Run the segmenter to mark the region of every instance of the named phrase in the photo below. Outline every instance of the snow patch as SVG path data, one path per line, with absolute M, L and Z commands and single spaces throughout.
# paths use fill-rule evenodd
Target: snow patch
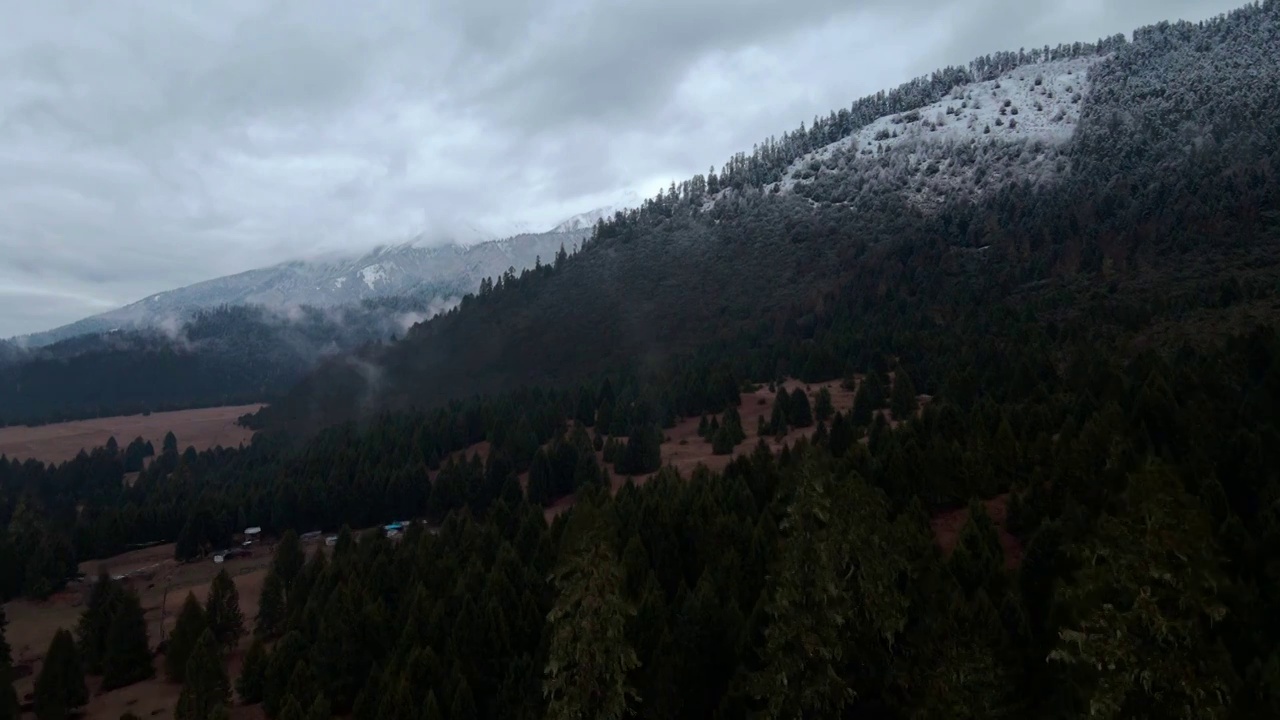
M 1020 66 L 994 80 L 958 86 L 944 100 L 907 112 L 881 117 L 852 135 L 799 158 L 784 172 L 782 181 L 766 187 L 765 191 L 792 191 L 798 183 L 808 182 L 824 169 L 829 169 L 840 160 L 870 158 L 901 148 L 916 148 L 924 144 L 981 144 L 1038 141 L 1049 147 L 1064 144 L 1073 136 L 1089 86 L 1088 73 L 1090 67 L 1110 56 L 1095 56 Z
M 335 279 L 333 284 L 334 284 L 335 289 L 340 289 L 344 286 L 347 279 L 346 277 L 340 277 Z
M 387 268 L 382 264 L 376 264 L 362 268 L 359 272 L 361 279 L 371 290 L 375 288 L 376 283 L 388 279 Z

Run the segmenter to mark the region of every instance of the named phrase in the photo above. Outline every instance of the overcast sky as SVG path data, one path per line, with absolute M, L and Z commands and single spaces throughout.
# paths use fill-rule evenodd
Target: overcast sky
M 0 337 L 46 329 L 192 282 L 335 249 L 361 249 L 422 234 L 431 242 L 525 228 L 539 230 L 633 190 L 649 196 L 657 188 L 721 164 L 733 153 L 865 95 L 981 53 L 1098 38 L 1162 19 L 1207 17 L 1243 4 L 1244 0 L 787 0 L 300 0 L 296 2 L 89 0 L 0 1 Z

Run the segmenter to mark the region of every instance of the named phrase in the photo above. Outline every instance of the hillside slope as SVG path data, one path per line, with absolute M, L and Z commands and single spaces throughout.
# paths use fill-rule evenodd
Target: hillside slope
M 1095 287 L 1132 290 L 1118 311 L 1165 317 L 1175 326 L 1226 281 L 1244 288 L 1266 284 L 1276 271 L 1268 234 L 1276 206 L 1277 127 L 1263 120 L 1280 110 L 1277 4 L 1269 3 L 1205 23 L 1164 23 L 1106 41 L 986 57 L 857 102 L 852 108 L 731 159 L 720 174 L 694 177 L 601 227 L 585 249 L 557 267 L 510 278 L 415 331 L 401 344 L 329 363 L 260 417 L 261 423 L 311 428 L 377 411 L 539 383 L 564 384 L 622 365 L 652 371 L 699 347 L 733 340 L 762 358 L 778 337 L 812 338 L 832 292 L 841 287 L 866 305 L 853 335 L 926 336 L 932 323 L 958 322 L 996 305 L 1037 303 L 1069 320 Z M 891 127 L 927 122 L 938 104 L 957 103 L 962 114 L 952 130 L 903 128 L 894 140 Z M 984 112 L 1006 105 L 1027 122 L 987 135 Z M 855 147 L 867 131 L 882 147 Z M 815 368 L 840 363 L 815 358 Z
M 325 308 L 354 305 L 362 301 L 409 295 L 439 299 L 442 303 L 475 290 L 482 278 L 498 275 L 510 268 L 521 269 L 534 266 L 539 256 L 548 262 L 562 246 L 571 250 L 587 236 L 589 227 L 519 235 L 510 238 L 471 245 L 419 246 L 413 243 L 380 247 L 356 257 L 338 257 L 327 260 L 293 261 L 215 279 L 152 295 L 130 305 L 22 339 L 27 346 L 41 346 L 79 335 L 125 329 L 181 324 L 198 312 L 227 305 L 255 305 L 278 311 L 301 307 Z

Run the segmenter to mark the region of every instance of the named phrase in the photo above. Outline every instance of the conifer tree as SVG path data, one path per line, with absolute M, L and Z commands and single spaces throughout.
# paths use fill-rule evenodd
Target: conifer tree
M 479 717 L 473 693 L 465 677 L 460 676 L 454 693 L 449 715 L 450 720 L 475 720 Z
M 236 684 L 236 690 L 241 702 L 245 704 L 255 704 L 263 701 L 263 694 L 270 657 L 261 638 L 256 636 L 245 656 L 241 672 Z
M 279 575 L 273 571 L 269 571 L 265 578 L 261 593 L 258 612 L 255 621 L 255 635 L 267 641 L 273 640 L 280 637 L 284 630 L 286 617 L 286 609 L 284 593 L 284 584 Z
M 547 506 L 553 498 L 552 485 L 552 468 L 545 449 L 540 448 L 535 452 L 529 473 L 527 491 L 529 502 L 541 506 Z
M 277 575 L 286 590 L 290 588 L 293 582 L 302 570 L 306 560 L 305 552 L 296 533 L 291 528 L 283 534 L 276 548 L 272 566 L 272 572 Z
M 624 579 L 607 542 L 600 542 L 595 533 L 588 531 L 580 538 L 577 551 L 570 554 L 555 574 L 556 601 L 547 619 L 551 634 L 548 658 L 545 670 L 544 696 L 549 700 L 548 720 L 568 720 L 572 718 L 598 718 L 602 720 L 617 720 L 626 716 L 635 693 L 628 681 L 628 674 L 640 665 L 635 652 L 627 641 L 625 631 L 628 619 L 635 613 L 623 596 Z
M 199 640 L 207 628 L 207 619 L 203 608 L 192 593 L 189 593 L 179 614 L 165 653 L 165 665 L 166 673 L 170 681 L 181 683 L 184 679 L 188 661 Z
M 107 653 L 108 635 L 123 592 L 122 587 L 102 570 L 90 591 L 89 597 L 76 629 L 81 657 L 87 671 L 92 674 L 102 674 L 105 668 L 104 663 Z
M 244 631 L 244 619 L 240 607 L 237 588 L 226 570 L 222 569 L 212 581 L 205 607 L 207 625 L 224 650 L 228 650 L 236 645 Z
M 288 696 L 288 692 L 295 670 L 305 661 L 308 647 L 305 638 L 297 631 L 289 631 L 272 650 L 268 664 L 263 689 L 263 707 L 268 715 L 273 716 L 279 714 Z
M 53 638 L 45 655 L 44 662 L 34 688 L 34 710 L 38 720 L 65 720 L 73 715 L 76 710 L 88 702 L 88 691 L 85 683 L 83 667 L 75 641 L 70 632 L 60 628 Z
M 894 419 L 899 422 L 907 421 L 913 417 L 917 409 L 916 390 L 914 384 L 905 369 L 899 368 L 895 373 L 892 391 L 891 404 L 891 410 Z
M 813 425 L 813 417 L 809 399 L 803 388 L 797 387 L 791 394 L 787 415 L 789 424 L 796 428 L 806 428 Z
M 206 628 L 198 639 L 189 656 L 184 673 L 183 687 L 175 712 L 175 720 L 211 720 L 215 718 L 225 717 L 230 700 L 230 686 L 220 650 L 220 645 L 210 629 Z
M 8 623 L 4 608 L 0 604 L 0 720 L 16 720 L 19 716 L 19 703 L 13 681 L 12 655 L 10 646 L 7 640 L 7 627 Z
M 291 696 L 285 699 L 282 709 L 278 715 L 277 720 L 308 720 L 307 716 L 299 700 Z
M 443 720 L 443 716 L 439 707 L 439 704 L 434 690 L 429 690 L 422 712 L 422 720 Z
M 323 693 L 316 695 L 306 715 L 306 720 L 330 720 L 332 714 L 329 701 Z
M 819 389 L 816 395 L 813 408 L 814 419 L 818 422 L 826 422 L 830 421 L 834 412 L 833 400 L 829 389 L 825 385 Z
M 103 691 L 123 687 L 153 677 L 155 673 L 148 637 L 144 612 L 139 599 L 135 593 L 127 591 L 120 594 L 108 633 L 102 685 Z
M 1186 493 L 1176 472 L 1154 460 L 1130 476 L 1115 513 L 1101 516 L 1094 537 L 1077 549 L 1076 560 L 1081 563 L 1076 583 L 1063 589 L 1064 598 L 1077 612 L 1060 634 L 1060 643 L 1048 659 L 1074 666 L 1085 676 L 1080 692 L 1094 718 L 1155 717 L 1226 717 L 1237 680 L 1229 657 L 1209 628 L 1228 614 L 1223 592 L 1227 584 L 1210 518 L 1196 498 Z

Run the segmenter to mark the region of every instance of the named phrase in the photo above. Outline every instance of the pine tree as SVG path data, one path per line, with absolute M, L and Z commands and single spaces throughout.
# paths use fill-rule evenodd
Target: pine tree
M 236 684 L 236 690 L 241 702 L 245 704 L 255 704 L 263 701 L 263 694 L 270 657 L 261 638 L 256 636 L 245 656 L 240 676 Z
M 16 691 L 13 685 L 13 673 L 11 647 L 8 643 L 6 630 L 8 623 L 4 608 L 0 604 L 0 720 L 17 720 L 20 708 Z
M 809 399 L 803 388 L 797 387 L 791 394 L 787 415 L 789 424 L 796 428 L 806 428 L 813 425 L 813 417 Z
M 831 418 L 834 412 L 832 397 L 830 390 L 824 386 L 819 389 L 816 395 L 813 410 L 813 414 L 816 421 L 821 422 L 828 422 Z
M 223 648 L 227 651 L 235 646 L 244 632 L 244 620 L 239 603 L 238 590 L 226 570 L 222 569 L 212 581 L 205 607 L 207 625 Z
M 316 696 L 307 713 L 305 720 L 330 720 L 332 714 L 329 701 L 322 692 Z
M 896 371 L 893 385 L 891 403 L 891 410 L 894 419 L 899 422 L 904 422 L 914 417 L 917 408 L 916 391 L 914 384 L 905 369 L 900 368 Z
M 139 599 L 135 593 L 126 591 L 120 594 L 108 634 L 102 690 L 110 690 L 126 686 L 153 677 L 155 672 L 151 654 L 143 608 Z
M 277 720 L 308 720 L 306 713 L 298 699 L 288 696 L 283 703 L 282 709 L 278 715 Z
M 122 588 L 118 582 L 114 581 L 103 571 L 99 575 L 92 588 L 84 611 L 79 620 L 76 630 L 81 657 L 87 671 L 92 674 L 103 674 L 105 667 L 109 632 L 123 592 Z
M 450 720 L 474 720 L 479 717 L 473 693 L 464 676 L 460 676 L 454 693 L 449 715 Z
M 224 666 L 219 644 L 212 631 L 206 628 L 197 641 L 188 659 L 184 673 L 184 682 L 175 713 L 175 720 L 212 720 L 226 715 L 226 709 L 230 702 L 230 684 Z
M 180 682 L 184 680 L 187 663 L 197 643 L 207 628 L 207 620 L 204 610 L 193 593 L 189 593 L 179 614 L 165 653 L 165 663 L 166 673 L 170 681 Z
M 275 716 L 280 712 L 286 700 L 295 669 L 305 661 L 308 649 L 306 641 L 298 631 L 289 631 L 272 650 L 267 668 L 263 690 L 263 707 L 268 715 Z
M 301 571 L 305 563 L 306 557 L 297 534 L 292 530 L 287 530 L 281 538 L 276 548 L 271 571 L 278 576 L 286 590 L 290 587 Z
M 527 495 L 530 503 L 540 506 L 546 506 L 553 500 L 552 483 L 552 468 L 546 451 L 541 448 L 534 455 L 528 476 Z
M 54 636 L 46 653 L 43 666 L 34 686 L 34 707 L 37 720 L 65 720 L 73 715 L 76 710 L 88 702 L 88 693 L 79 652 L 71 633 L 60 628 Z
M 434 690 L 429 690 L 422 712 L 422 720 L 443 720 L 443 716 L 439 707 L 436 695 Z
M 265 579 L 261 593 L 258 612 L 255 621 L 255 635 L 267 641 L 276 640 L 283 632 L 285 627 L 286 611 L 284 592 L 284 584 L 280 577 L 273 571 L 269 571 Z
M 624 579 L 607 542 L 599 542 L 596 536 L 588 532 L 579 542 L 579 547 L 555 573 L 556 601 L 547 619 L 551 634 L 549 653 L 545 672 L 544 695 L 549 701 L 548 720 L 568 720 L 572 718 L 598 718 L 602 720 L 616 720 L 626 716 L 635 693 L 628 682 L 628 674 L 640 665 L 635 652 L 628 643 L 625 631 L 628 619 L 635 613 L 623 597 Z

